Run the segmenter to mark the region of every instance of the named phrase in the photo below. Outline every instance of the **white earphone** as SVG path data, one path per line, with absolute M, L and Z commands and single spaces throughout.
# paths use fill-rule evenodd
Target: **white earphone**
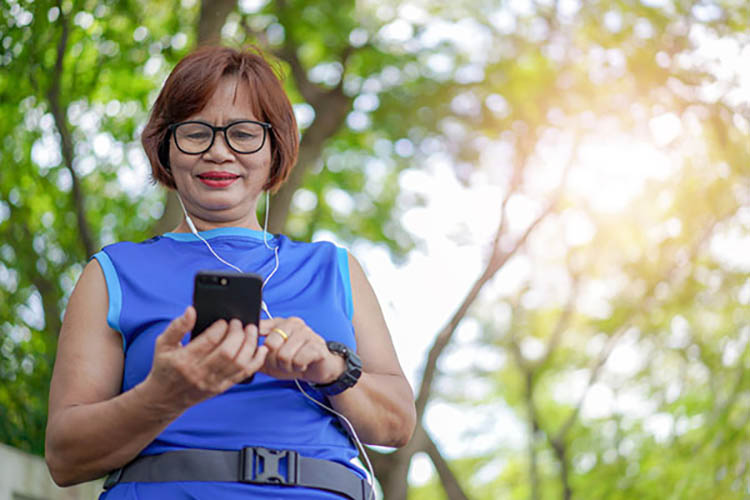
M 188 214 L 180 195 L 176 193 L 177 198 L 181 206 L 188 226 L 193 234 L 199 238 L 207 247 L 217 260 L 238 272 L 243 272 L 242 270 L 224 259 L 215 252 L 207 240 L 200 235 L 192 220 Z M 263 281 L 262 288 L 264 288 L 268 282 L 278 269 L 279 263 L 278 246 L 271 247 L 267 240 L 267 231 L 268 217 L 270 205 L 269 191 L 266 191 L 266 197 L 265 220 L 263 230 L 263 237 L 265 246 L 270 250 L 274 251 L 275 265 L 273 269 Z M 273 318 L 265 302 L 261 301 L 261 308 L 271 320 Z
M 373 482 L 374 474 L 374 470 L 366 451 L 353 426 L 347 418 L 342 414 L 315 399 L 306 392 L 297 379 L 294 379 L 295 383 L 298 389 L 308 400 L 330 412 L 339 418 L 344 424 L 349 434 L 354 440 L 360 451 L 364 457 L 370 474 L 368 478 L 371 487 L 370 492 L 371 496 L 374 496 L 374 487 Z M 184 214 L 186 222 L 192 233 L 202 241 L 217 260 L 238 272 L 243 272 L 240 268 L 226 261 L 215 252 L 208 241 L 200 235 L 192 220 L 188 214 L 179 193 L 176 192 L 177 198 L 180 204 Z M 279 260 L 278 245 L 271 247 L 268 242 L 267 237 L 267 232 L 268 218 L 270 210 L 270 199 L 269 192 L 266 190 L 266 201 L 263 231 L 263 240 L 266 247 L 270 250 L 274 251 L 275 265 L 273 269 L 265 279 L 262 286 L 263 289 L 274 274 L 275 274 L 279 267 Z M 269 319 L 273 319 L 265 301 L 261 301 L 261 309 L 266 313 Z

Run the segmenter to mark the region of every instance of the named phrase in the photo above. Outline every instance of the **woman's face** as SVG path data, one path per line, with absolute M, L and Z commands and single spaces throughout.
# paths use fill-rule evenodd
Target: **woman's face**
M 177 190 L 193 220 L 204 230 L 214 225 L 235 225 L 259 229 L 256 214 L 257 201 L 269 176 L 271 159 L 270 138 L 266 137 L 265 143 L 259 151 L 249 154 L 239 154 L 228 147 L 223 132 L 217 132 L 211 148 L 202 154 L 191 155 L 181 152 L 176 146 L 174 139 L 170 139 L 170 163 Z M 189 117 L 184 121 L 195 120 L 222 127 L 237 120 L 251 120 L 260 121 L 251 109 L 247 85 L 239 84 L 235 77 L 224 77 L 203 110 Z

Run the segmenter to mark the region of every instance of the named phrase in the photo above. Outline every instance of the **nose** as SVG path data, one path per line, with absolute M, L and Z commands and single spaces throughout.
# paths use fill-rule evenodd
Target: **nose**
M 210 161 L 220 162 L 230 161 L 233 157 L 234 153 L 228 146 L 226 142 L 225 131 L 217 131 L 214 141 L 210 148 L 203 153 L 204 158 Z

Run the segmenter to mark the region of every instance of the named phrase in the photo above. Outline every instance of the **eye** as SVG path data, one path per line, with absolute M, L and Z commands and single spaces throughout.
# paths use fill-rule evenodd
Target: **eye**
M 229 129 L 231 136 L 237 138 L 245 138 L 254 137 L 258 135 L 257 127 L 253 126 L 250 124 L 237 124 Z
M 212 130 L 204 125 L 195 123 L 187 123 L 181 125 L 177 130 L 178 137 L 182 139 L 196 142 L 207 141 L 211 139 L 212 135 Z
M 206 132 L 193 132 L 191 133 L 185 134 L 184 137 L 194 140 L 202 140 L 206 139 L 210 137 L 210 134 Z

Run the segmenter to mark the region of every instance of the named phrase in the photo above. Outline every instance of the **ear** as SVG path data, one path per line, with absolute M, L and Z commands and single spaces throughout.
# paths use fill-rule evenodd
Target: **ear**
M 169 156 L 171 132 L 172 131 L 168 130 L 164 138 L 159 145 L 158 150 L 158 157 L 161 163 L 167 171 L 171 173 L 171 169 Z

